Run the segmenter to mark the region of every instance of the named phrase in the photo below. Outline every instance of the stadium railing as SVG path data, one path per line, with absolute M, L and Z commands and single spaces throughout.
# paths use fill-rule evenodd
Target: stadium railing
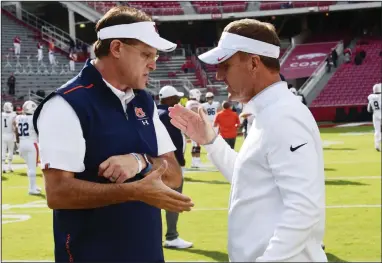
M 218 96 L 227 95 L 228 93 L 226 89 L 227 85 L 215 84 L 207 84 L 206 87 L 208 92 L 212 92 L 215 96 Z
M 204 87 L 208 84 L 208 78 L 206 73 L 202 67 L 200 62 L 196 57 L 194 54 L 192 57 L 191 55 L 191 60 L 194 65 L 195 65 L 197 76 L 199 79 L 203 88 Z
M 32 93 L 32 92 L 29 88 L 28 95 L 28 100 L 30 100 L 36 103 L 36 104 L 40 104 L 43 99 L 44 101 L 44 97 L 42 97 L 34 93 Z M 51 91 L 47 92 L 49 93 L 53 92 Z
M 43 39 L 48 42 L 53 39 L 55 40 L 55 46 L 68 54 L 70 39 L 71 39 L 70 34 L 66 32 L 49 23 L 44 20 L 39 18 L 23 9 L 21 9 L 21 16 L 20 20 L 40 32 Z M 3 9 L 12 15 L 17 19 L 16 9 L 16 5 L 8 5 L 6 6 L 2 6 L 2 10 Z M 77 44 L 77 41 L 82 44 L 86 43 L 87 47 L 89 44 L 77 38 L 75 41 Z
M 325 74 L 326 64 L 326 60 L 324 60 L 321 64 L 305 82 L 300 88 L 299 91 L 302 94 L 306 97 L 315 86 L 321 79 L 324 74 Z M 343 52 L 344 46 L 342 41 L 340 41 L 336 46 L 335 48 L 337 52 L 337 54 L 342 54 Z
M 314 7 L 321 7 L 323 12 L 324 11 L 326 10 L 328 6 L 333 5 L 337 3 L 337 1 L 264 1 L 260 3 L 260 10 L 264 11 L 267 10 L 289 9 L 293 8 Z
M 180 57 L 185 58 L 186 54 L 185 56 L 186 53 L 184 48 L 176 48 L 174 51 L 170 52 L 160 52 L 159 50 L 158 54 L 161 56 L 174 57 Z
M 195 88 L 193 84 L 189 80 L 185 78 L 169 79 L 155 79 L 149 78 L 149 79 L 148 83 L 149 87 L 154 88 L 154 89 L 159 91 L 164 85 L 169 85 L 174 86 L 178 88 L 183 88 L 183 91 L 187 94 L 190 92 L 188 91 Z
M 199 47 L 195 49 L 196 56 L 197 55 L 199 55 L 204 53 L 214 48 L 215 47 Z
M 292 51 L 294 47 L 295 46 L 291 44 L 290 46 L 289 44 L 289 46 L 280 59 L 280 65 L 282 65 L 285 61 L 286 59 Z

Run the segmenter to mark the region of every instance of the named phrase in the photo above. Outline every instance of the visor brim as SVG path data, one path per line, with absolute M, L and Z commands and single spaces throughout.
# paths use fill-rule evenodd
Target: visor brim
M 225 61 L 235 54 L 237 52 L 236 50 L 226 49 L 219 47 L 215 47 L 207 52 L 200 55 L 198 57 L 200 60 L 207 64 L 215 65 L 221 63 Z

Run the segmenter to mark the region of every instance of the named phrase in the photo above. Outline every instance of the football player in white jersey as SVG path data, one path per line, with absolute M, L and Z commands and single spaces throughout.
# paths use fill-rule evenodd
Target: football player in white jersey
M 192 110 L 196 112 L 198 112 L 198 111 L 199 106 L 201 106 L 200 100 L 202 95 L 199 89 L 193 89 L 189 91 L 189 99 L 186 104 L 186 108 Z M 200 168 L 204 166 L 201 162 L 200 157 L 200 149 L 201 151 L 200 145 L 193 141 L 192 142 L 192 148 L 191 152 L 192 158 L 191 167 L 194 168 Z
M 2 169 L 3 173 L 9 172 L 13 172 L 12 165 L 13 156 L 15 141 L 14 131 L 15 127 L 15 122 L 16 114 L 13 110 L 13 106 L 11 102 L 5 102 L 3 107 L 2 118 Z M 6 170 L 5 163 L 6 157 L 8 157 L 8 166 Z
M 214 96 L 212 92 L 207 92 L 205 96 L 207 102 L 203 103 L 202 105 L 207 114 L 208 119 L 211 121 L 212 125 L 214 125 L 214 122 L 218 111 L 220 111 L 220 104 L 218 101 L 214 101 Z M 218 127 L 214 127 L 216 133 L 218 133 Z
M 23 114 L 17 116 L 16 119 L 16 139 L 19 144 L 19 151 L 20 155 L 25 161 L 27 165 L 28 169 L 27 173 L 29 181 L 29 195 L 36 195 L 40 194 L 41 189 L 37 187 L 36 182 L 36 171 L 39 153 L 38 144 L 38 138 L 33 126 L 33 116 L 35 109 L 36 111 L 37 105 L 32 101 L 27 101 L 23 104 L 22 111 L 23 109 Z
M 374 137 L 374 139 L 375 147 L 377 151 L 381 151 L 380 145 L 381 141 L 381 89 L 381 83 L 380 83 L 373 85 L 373 94 L 368 95 L 368 105 L 367 109 L 369 112 L 373 112 L 373 123 L 375 132 Z

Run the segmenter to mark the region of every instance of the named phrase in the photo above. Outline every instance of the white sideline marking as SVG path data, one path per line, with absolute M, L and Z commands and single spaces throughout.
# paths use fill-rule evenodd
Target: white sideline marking
M 382 176 L 338 176 L 334 177 L 325 177 L 325 180 L 338 180 L 345 179 L 343 180 L 348 180 L 371 179 L 382 179 Z M 27 186 L 5 186 L 7 187 L 3 187 L 3 189 L 26 189 L 29 187 Z M 202 184 L 205 182 L 187 182 L 187 181 L 184 183 L 191 184 Z M 218 181 L 221 182 L 227 182 L 225 181 Z
M 355 177 L 349 176 L 341 176 L 337 177 L 326 177 L 325 180 L 339 180 L 344 179 L 349 180 L 366 179 L 382 179 L 382 176 L 353 176 Z
M 325 180 L 339 180 L 343 179 L 348 180 L 354 179 L 352 180 L 363 179 L 382 179 L 382 176 L 344 176 L 341 176 L 337 177 L 326 177 Z M 3 189 L 26 189 L 29 187 L 27 186 L 6 186 L 8 187 L 3 187 Z M 187 182 L 187 181 L 184 183 L 191 184 L 204 184 L 204 182 Z M 227 181 L 218 181 L 221 182 L 225 182 Z M 224 180 L 224 178 L 222 179 Z
M 327 209 L 331 209 L 336 208 L 340 209 L 341 208 L 381 208 L 382 206 L 381 204 L 359 204 L 357 205 L 336 205 L 326 206 Z M 227 210 L 227 208 L 196 208 L 191 211 L 218 211 Z
M 342 124 L 334 126 L 335 127 L 355 127 L 365 125 L 371 125 L 374 123 L 370 122 L 357 122 L 353 123 L 350 123 Z
M 371 161 L 372 160 L 368 160 L 366 161 L 338 161 L 328 162 L 324 162 L 324 164 L 354 164 L 371 163 L 381 163 L 381 160 Z
M 334 205 L 326 206 L 326 209 L 337 209 L 356 208 L 381 208 L 382 206 L 381 204 L 356 204 L 354 205 Z M 229 209 L 225 207 L 218 207 L 216 208 L 196 208 L 191 210 L 191 212 L 196 211 L 194 212 L 201 211 L 224 211 Z M 27 211 L 23 210 L 22 212 L 25 214 L 35 214 L 52 213 L 52 211 L 51 210 L 31 211 Z M 17 212 L 9 211 L 4 211 L 3 209 L 2 213 L 3 215 L 16 213 Z

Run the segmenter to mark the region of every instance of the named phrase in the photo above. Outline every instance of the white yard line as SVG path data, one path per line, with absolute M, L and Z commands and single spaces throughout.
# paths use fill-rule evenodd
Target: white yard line
M 375 180 L 382 179 L 382 176 L 336 176 L 330 177 L 332 176 L 329 176 L 325 177 L 325 180 L 366 180 L 370 179 L 371 180 Z M 18 185 L 20 186 L 3 186 L 2 189 L 26 189 L 29 187 L 27 186 L 22 186 Z M 184 183 L 189 184 L 205 184 L 210 182 L 207 179 L 206 182 L 189 182 L 187 181 Z M 219 183 L 227 183 L 229 182 L 223 181 L 217 181 L 219 185 Z
M 338 176 L 334 177 L 329 176 L 325 177 L 325 180 L 359 180 L 363 179 L 365 180 L 369 179 L 373 180 L 382 179 L 382 176 Z M 29 187 L 27 186 L 3 186 L 2 189 L 26 189 Z M 205 184 L 210 182 L 207 179 L 206 182 L 190 182 L 186 181 L 185 183 L 188 184 Z M 225 183 L 229 183 L 225 181 L 216 181 L 218 182 L 217 184 L 221 183 L 221 184 Z
M 339 176 L 333 177 L 327 176 L 329 177 L 325 177 L 325 180 L 349 180 L 366 179 L 382 179 L 382 176 Z
M 382 206 L 381 204 L 354 204 L 352 205 L 332 205 L 326 206 L 326 209 L 340 209 L 359 208 L 381 208 Z M 38 214 L 51 213 L 53 212 L 49 209 L 50 210 L 46 209 L 42 210 L 15 210 L 11 211 L 5 210 L 2 211 L 2 214 Z M 191 210 L 191 212 L 208 211 L 224 211 L 229 209 L 225 207 L 212 207 L 210 208 L 196 208 Z
M 368 160 L 364 161 L 338 161 L 328 162 L 324 162 L 326 166 L 326 164 L 355 164 L 372 163 L 381 163 L 381 160 L 377 160 L 375 161 L 371 160 Z

